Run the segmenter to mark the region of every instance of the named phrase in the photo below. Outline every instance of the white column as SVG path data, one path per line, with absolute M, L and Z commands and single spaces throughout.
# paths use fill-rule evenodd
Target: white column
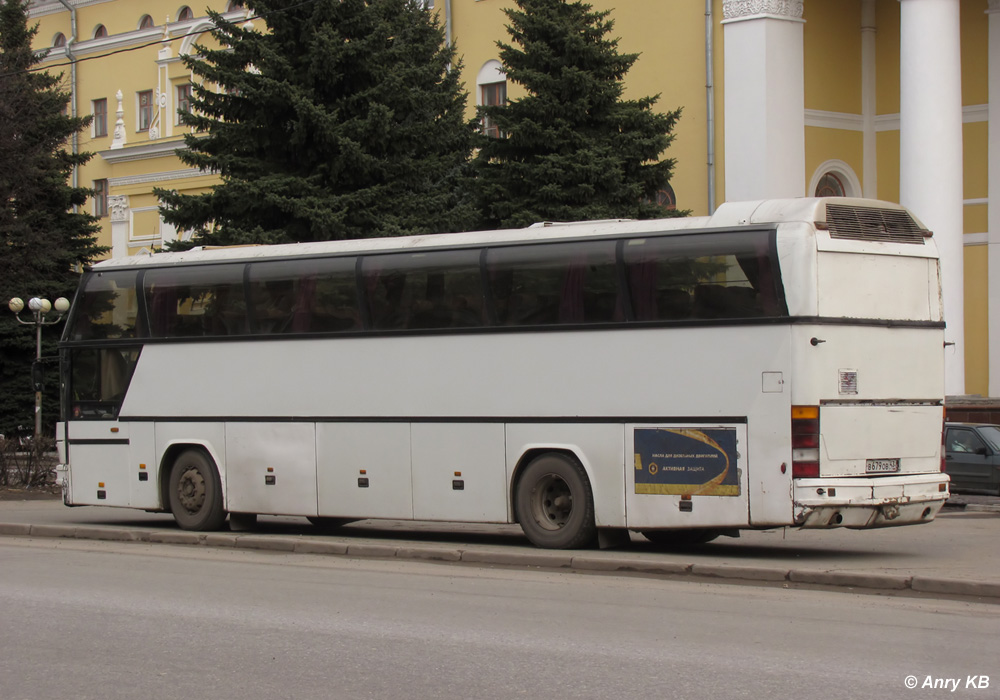
M 723 0 L 725 105 L 725 169 L 726 199 L 730 201 L 803 196 L 805 187 L 803 40 L 803 2 L 799 0 Z
M 995 397 L 1000 396 L 1000 0 L 989 0 L 988 113 L 989 136 L 988 141 L 988 328 L 989 395 Z
M 945 388 L 948 395 L 965 394 L 964 352 L 963 213 L 963 189 L 961 73 L 959 0 L 901 0 L 900 59 L 900 202 L 912 210 L 934 234 L 941 258 L 944 314 L 947 326 L 945 336 L 947 341 Z
M 862 0 L 861 17 L 862 94 L 863 152 L 863 195 L 867 198 L 878 198 L 877 182 L 877 139 L 875 120 L 877 107 L 876 100 L 876 25 L 875 0 Z

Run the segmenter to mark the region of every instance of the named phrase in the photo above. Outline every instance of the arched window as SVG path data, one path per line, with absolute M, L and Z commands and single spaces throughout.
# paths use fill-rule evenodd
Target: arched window
M 835 174 L 831 172 L 826 172 L 820 179 L 815 191 L 815 196 L 820 197 L 842 197 L 846 196 L 846 189 L 841 179 Z
M 659 206 L 669 210 L 673 210 L 676 209 L 676 197 L 671 185 L 667 182 L 656 194 L 655 203 Z
M 65 35 L 61 33 L 57 33 L 54 38 L 52 44 L 53 47 L 56 48 L 64 47 L 67 42 Z
M 139 25 L 139 30 L 148 29 L 154 27 L 154 22 L 152 17 L 148 14 L 143 16 L 140 20 Z
M 819 197 L 862 197 L 862 184 L 850 164 L 840 159 L 830 159 L 820 164 L 813 173 L 806 191 L 807 195 Z
M 108 32 L 105 26 L 101 24 L 96 27 L 94 31 L 93 38 L 98 39 L 103 38 L 108 36 Z
M 477 75 L 477 105 L 484 106 L 507 105 L 506 76 L 499 61 L 492 60 L 485 63 Z M 500 137 L 502 134 L 497 125 L 490 118 L 486 117 L 482 121 L 483 134 L 494 137 Z
M 184 21 L 193 19 L 193 12 L 190 7 L 186 6 L 182 6 L 178 12 L 177 17 L 177 21 Z

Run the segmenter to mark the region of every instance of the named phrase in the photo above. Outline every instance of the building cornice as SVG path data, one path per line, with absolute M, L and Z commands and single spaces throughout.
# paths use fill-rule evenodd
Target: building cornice
M 996 13 L 1000 13 L 1000 0 L 988 0 L 988 8 L 986 11 L 987 14 Z
M 167 140 L 163 139 L 115 149 L 110 149 L 98 152 L 103 159 L 110 164 L 152 159 L 177 155 L 176 152 L 187 150 L 187 145 L 181 140 L 173 139 Z
M 754 19 L 769 18 L 796 21 L 803 21 L 803 0 L 723 0 L 723 22 L 733 22 Z
M 157 183 L 174 180 L 205 176 L 211 175 L 211 173 L 194 168 L 189 169 L 151 173 L 139 175 L 128 176 L 109 178 L 108 182 L 111 188 L 124 187 L 143 184 Z

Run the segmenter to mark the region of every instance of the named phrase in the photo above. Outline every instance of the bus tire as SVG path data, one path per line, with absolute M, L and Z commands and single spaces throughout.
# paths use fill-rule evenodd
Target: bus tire
M 222 496 L 221 480 L 214 464 L 204 451 L 197 449 L 188 449 L 180 454 L 172 465 L 168 485 L 170 507 L 176 521 L 182 529 L 200 531 L 220 530 L 225 522 L 227 514 L 224 508 Z
M 541 548 L 558 549 L 575 549 L 590 546 L 597 536 L 593 496 L 585 470 L 574 458 L 559 453 L 548 453 L 532 459 L 518 480 L 515 495 L 515 512 L 524 533 L 533 544 Z
M 708 543 L 724 533 L 716 529 L 668 529 L 666 530 L 642 530 L 641 534 L 649 541 L 659 546 L 671 548 L 683 548 Z

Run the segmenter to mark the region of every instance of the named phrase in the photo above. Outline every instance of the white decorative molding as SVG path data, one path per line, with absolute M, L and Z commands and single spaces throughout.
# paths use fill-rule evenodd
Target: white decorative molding
M 110 195 L 108 198 L 108 205 L 110 213 L 110 218 L 112 222 L 117 222 L 128 221 L 129 215 L 129 201 L 127 195 Z
M 162 182 L 211 175 L 211 174 L 195 168 L 188 169 L 162 172 L 157 172 L 113 178 L 109 178 L 109 187 L 121 187 Z
M 1000 12 L 1000 0 L 988 0 L 988 8 L 986 11 L 987 14 Z
M 962 107 L 962 123 L 988 122 L 988 104 L 981 104 L 979 105 L 970 105 Z M 878 115 L 875 119 L 876 127 L 876 131 L 898 131 L 900 127 L 900 117 L 899 113 Z
M 805 125 L 807 126 L 854 131 L 862 131 L 864 127 L 862 115 L 856 114 L 819 110 L 805 109 Z
M 971 246 L 988 245 L 988 234 L 984 232 L 980 232 L 978 233 L 967 233 L 963 235 L 963 243 L 965 247 Z
M 723 21 L 732 21 L 763 17 L 802 21 L 803 15 L 803 0 L 723 0 Z

